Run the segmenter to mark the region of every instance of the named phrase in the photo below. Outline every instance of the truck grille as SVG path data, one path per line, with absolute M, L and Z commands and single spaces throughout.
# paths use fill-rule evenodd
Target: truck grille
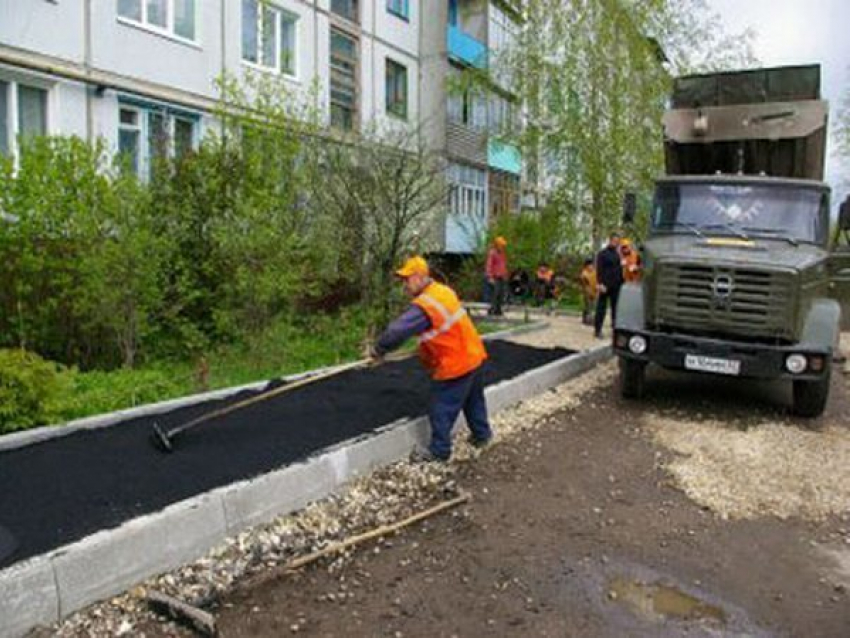
M 679 265 L 659 264 L 655 316 L 659 327 L 708 336 L 715 335 L 741 336 L 762 339 L 791 339 L 793 330 L 793 281 L 791 273 L 775 272 L 750 269 L 728 268 L 697 265 Z

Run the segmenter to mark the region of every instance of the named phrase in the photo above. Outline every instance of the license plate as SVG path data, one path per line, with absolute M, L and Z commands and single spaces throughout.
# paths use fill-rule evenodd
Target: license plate
M 739 375 L 741 362 L 737 360 L 733 360 L 711 357 L 695 355 L 686 355 L 685 360 L 685 368 L 689 370 L 701 371 L 727 375 Z

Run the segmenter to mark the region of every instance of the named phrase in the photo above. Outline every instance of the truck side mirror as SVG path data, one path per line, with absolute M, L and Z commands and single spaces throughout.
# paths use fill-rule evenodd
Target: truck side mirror
M 849 195 L 841 205 L 840 204 L 839 211 L 838 223 L 840 231 L 846 231 L 850 230 L 850 197 Z
M 628 192 L 624 194 L 623 203 L 623 213 L 622 220 L 624 225 L 630 224 L 634 221 L 636 213 L 636 197 L 635 193 Z

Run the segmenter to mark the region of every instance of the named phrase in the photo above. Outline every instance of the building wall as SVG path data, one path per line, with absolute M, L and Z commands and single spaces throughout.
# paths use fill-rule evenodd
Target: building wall
M 84 60 L 84 10 L 85 0 L 78 0 L 54 3 L 47 0 L 0 0 L 0 43 L 21 49 L 39 52 L 81 64 Z
M 117 149 L 120 106 L 124 100 L 137 97 L 153 105 L 171 105 L 197 114 L 201 129 L 215 124 L 209 114 L 218 95 L 215 81 L 225 71 L 239 77 L 256 68 L 242 60 L 242 9 L 240 0 L 198 0 L 195 41 L 188 42 L 118 17 L 116 0 L 0 0 L 0 79 L 20 73 L 51 88 L 49 132 L 104 138 Z M 488 169 L 488 134 L 447 120 L 447 94 L 450 69 L 448 45 L 448 0 L 410 0 L 407 20 L 387 12 L 385 0 L 360 0 L 359 22 L 355 26 L 330 14 L 330 0 L 272 0 L 275 5 L 297 17 L 297 64 L 295 77 L 280 75 L 281 82 L 303 99 L 315 96 L 316 106 L 327 114 L 330 95 L 330 35 L 332 24 L 341 24 L 358 38 L 358 107 L 360 124 L 398 132 L 420 130 L 428 146 L 451 162 Z M 405 65 L 408 80 L 406 120 L 386 113 L 386 59 Z M 3 65 L 3 54 L 13 49 L 43 60 L 55 58 L 67 61 L 70 72 L 63 77 Z M 486 47 L 488 0 L 460 0 L 463 18 L 459 27 Z M 434 236 L 437 247 L 448 247 L 446 215 L 436 222 Z M 81 81 L 85 76 L 95 78 L 88 85 Z

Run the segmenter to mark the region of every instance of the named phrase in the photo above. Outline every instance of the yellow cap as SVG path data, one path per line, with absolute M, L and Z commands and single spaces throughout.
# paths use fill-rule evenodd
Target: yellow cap
M 499 236 L 495 238 L 494 243 L 498 246 L 503 248 L 507 245 L 507 241 L 503 236 Z
M 428 275 L 429 273 L 429 268 L 426 260 L 422 257 L 417 255 L 407 259 L 401 268 L 396 271 L 396 275 L 402 278 L 407 278 L 415 274 Z

